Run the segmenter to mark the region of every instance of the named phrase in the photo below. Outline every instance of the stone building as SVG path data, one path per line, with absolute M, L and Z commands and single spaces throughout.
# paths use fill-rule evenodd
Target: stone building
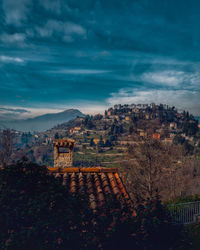
M 55 139 L 53 143 L 54 147 L 54 167 L 65 168 L 72 167 L 73 163 L 73 152 L 75 141 L 71 139 Z

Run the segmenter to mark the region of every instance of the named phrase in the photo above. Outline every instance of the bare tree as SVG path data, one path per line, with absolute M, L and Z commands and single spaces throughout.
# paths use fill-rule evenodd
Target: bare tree
M 163 145 L 157 140 L 150 138 L 152 137 L 147 137 L 140 141 L 130 150 L 129 148 L 128 155 L 129 159 L 131 158 L 133 159 L 128 162 L 127 166 L 123 167 L 124 176 L 134 199 L 137 203 L 147 198 L 152 198 L 160 194 L 160 180 L 161 174 L 163 170 L 164 161 L 163 156 Z
M 144 200 L 147 198 L 151 198 L 158 196 L 163 200 L 173 199 L 179 196 L 186 195 L 192 195 L 199 194 L 200 190 L 199 180 L 200 182 L 200 161 L 198 157 L 194 155 L 188 157 L 184 156 L 182 147 L 171 144 L 166 144 L 158 140 L 153 139 L 149 136 L 142 139 L 139 139 L 136 144 L 129 146 L 127 153 L 128 163 L 121 166 L 121 174 L 124 181 L 131 196 L 136 203 Z
M 0 163 L 3 167 L 7 165 L 8 164 L 13 151 L 13 140 L 14 136 L 13 132 L 9 129 L 5 129 L 7 130 L 3 130 L 0 139 Z

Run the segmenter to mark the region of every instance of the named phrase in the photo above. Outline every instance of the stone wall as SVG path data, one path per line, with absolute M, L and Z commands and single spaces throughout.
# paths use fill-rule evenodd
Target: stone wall
M 54 167 L 65 168 L 72 167 L 73 165 L 73 145 L 70 141 L 70 143 L 66 140 L 59 140 L 55 141 L 54 142 Z M 68 148 L 69 150 L 69 152 L 59 152 L 59 148 Z

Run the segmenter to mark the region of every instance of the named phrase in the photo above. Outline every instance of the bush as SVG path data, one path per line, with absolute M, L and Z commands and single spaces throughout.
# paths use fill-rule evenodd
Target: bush
M 140 238 L 141 249 L 179 249 L 189 249 L 184 247 L 189 247 L 189 242 L 183 230 L 182 226 L 174 225 L 172 224 L 170 215 L 168 210 L 166 206 L 162 204 L 160 200 L 156 199 L 147 200 L 144 205 L 138 206 L 137 212 L 138 234 Z
M 47 168 L 25 161 L 17 162 L 17 165 L 8 166 L 0 171 L 0 249 L 11 250 L 21 250 L 26 249 L 33 250 L 46 249 L 50 250 L 57 249 L 102 249 L 106 250 L 114 249 L 118 250 L 125 249 L 168 249 L 174 246 L 177 239 L 182 239 L 179 228 L 172 226 L 168 212 L 164 206 L 157 200 L 147 201 L 147 203 L 138 207 L 136 217 L 132 216 L 132 211 L 120 201 L 114 197 L 106 197 L 106 203 L 94 213 L 89 208 L 88 198 L 86 194 L 72 196 L 62 184 L 60 179 L 48 174 Z
M 88 232 L 88 228 L 92 227 L 92 213 L 88 208 L 87 199 L 81 196 L 77 197 L 72 196 L 53 176 L 48 175 L 47 169 L 32 163 L 21 162 L 14 166 L 9 166 L 0 172 L 0 245 L 0 249 L 62 249 L 65 245 L 72 249 L 79 249 L 89 247 L 91 240 Z

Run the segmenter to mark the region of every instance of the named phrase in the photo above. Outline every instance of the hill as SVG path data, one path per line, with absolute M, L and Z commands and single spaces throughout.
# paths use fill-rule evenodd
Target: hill
M 79 117 L 83 117 L 84 115 L 79 110 L 75 109 L 69 109 L 62 112 L 56 113 L 52 113 L 39 116 L 33 118 L 17 120 L 7 121 L 0 121 L 0 127 L 3 128 L 7 128 L 14 129 L 20 131 L 27 132 L 31 132 L 35 131 L 40 132 L 50 129 L 55 126 L 59 124 L 67 122 L 79 116 Z

